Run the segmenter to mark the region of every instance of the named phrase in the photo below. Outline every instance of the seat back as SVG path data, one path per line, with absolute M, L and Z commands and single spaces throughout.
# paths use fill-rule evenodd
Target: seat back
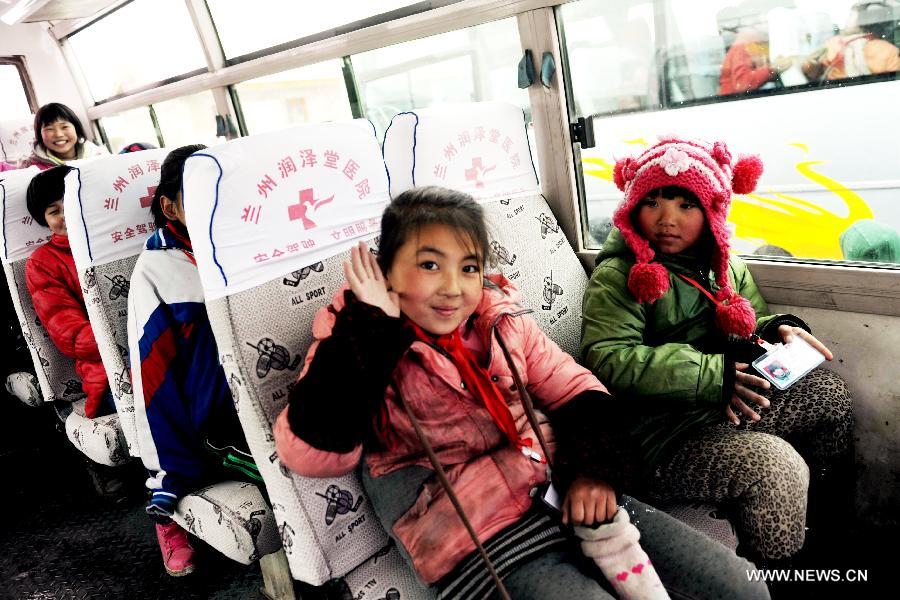
M 19 159 L 27 157 L 32 153 L 35 140 L 34 133 L 34 116 L 31 115 L 17 119 L 0 122 L 0 160 L 15 165 Z
M 131 273 L 146 239 L 155 229 L 149 204 L 159 180 L 159 169 L 168 152 L 163 148 L 120 155 L 107 156 L 68 163 L 74 168 L 66 177 L 65 209 L 71 248 L 82 286 L 88 314 L 107 375 L 130 455 L 139 456 L 134 416 L 133 393 L 128 362 L 127 305 Z
M 312 341 L 311 324 L 317 310 L 328 303 L 344 281 L 341 264 L 353 244 L 376 234 L 388 198 L 386 173 L 372 125 L 364 120 L 297 127 L 278 132 L 246 137 L 193 154 L 185 164 L 183 187 L 187 223 L 206 299 L 209 318 L 246 437 L 267 487 L 293 577 L 314 585 L 345 576 L 345 583 L 378 599 L 394 587 L 403 598 L 416 597 L 415 580 L 401 561 L 373 559 L 389 543 L 356 474 L 324 479 L 304 478 L 289 472 L 275 454 L 272 424 L 287 402 L 288 391 L 300 372 L 304 355 Z
M 469 192 L 483 204 L 489 227 L 491 253 L 497 269 L 521 290 L 523 301 L 545 333 L 567 352 L 577 357 L 580 337 L 582 298 L 588 281 L 584 270 L 541 194 L 531 157 L 522 109 L 501 101 L 441 106 L 397 114 L 386 131 L 384 143 L 384 158 L 388 169 L 393 197 L 412 186 L 438 185 Z
M 75 401 L 87 397 L 82 390 L 80 378 L 76 375 L 74 361 L 60 352 L 38 318 L 25 281 L 25 266 L 28 259 L 37 248 L 51 238 L 50 230 L 34 221 L 27 210 L 26 195 L 28 184 L 39 171 L 36 166 L 28 169 L 11 171 L 0 174 L 0 194 L 2 198 L 3 223 L 2 232 L 2 262 L 9 289 L 22 332 L 29 348 L 44 401 L 64 400 Z M 33 398 L 33 404 L 40 404 L 40 398 Z

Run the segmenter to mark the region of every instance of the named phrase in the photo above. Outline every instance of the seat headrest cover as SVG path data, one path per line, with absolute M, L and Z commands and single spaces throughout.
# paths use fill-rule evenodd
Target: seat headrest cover
M 381 215 L 389 200 L 386 170 L 371 122 L 364 120 L 300 126 L 276 132 L 237 139 L 192 155 L 185 163 L 183 190 L 187 224 L 207 301 L 248 289 L 340 253 L 361 239 L 379 232 Z
M 68 163 L 73 169 L 66 177 L 66 188 L 64 205 L 71 248 L 79 269 L 105 264 L 140 253 L 148 236 L 156 230 L 150 208 L 153 196 L 160 179 L 160 168 L 168 152 L 165 148 L 124 154 L 98 157 Z
M 481 200 L 525 194 L 540 194 L 540 189 L 531 154 L 522 109 L 506 102 L 479 102 L 439 106 L 397 114 L 385 132 L 384 158 L 388 167 L 392 197 L 414 186 L 438 185 L 464 191 Z
M 19 159 L 29 156 L 33 150 L 35 140 L 34 135 L 34 115 L 29 116 L 18 119 L 0 122 L 0 160 L 14 165 Z
M 35 166 L 27 169 L 10 171 L 0 173 L 0 199 L 2 199 L 3 224 L 2 229 L 2 263 L 7 264 L 25 259 L 31 255 L 35 249 L 47 241 L 51 235 L 49 228 L 41 225 L 32 218 L 27 208 L 26 195 L 28 186 L 31 180 L 40 170 Z

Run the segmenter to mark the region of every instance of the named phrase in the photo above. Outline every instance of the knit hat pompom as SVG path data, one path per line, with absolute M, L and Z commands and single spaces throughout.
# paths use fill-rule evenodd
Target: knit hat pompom
M 752 155 L 740 157 L 734 167 L 732 188 L 734 193 L 739 194 L 750 194 L 756 187 L 757 183 L 763 172 L 763 165 L 761 159 L 757 156 Z
M 626 184 L 634 178 L 636 169 L 635 168 L 635 160 L 631 157 L 627 157 L 617 161 L 613 172 L 614 182 L 620 191 L 625 191 Z
M 715 321 L 718 328 L 723 332 L 747 338 L 756 330 L 756 313 L 749 301 L 732 290 L 729 285 L 719 290 L 716 295 L 719 302 L 716 307 Z
M 632 266 L 628 279 L 628 288 L 639 302 L 652 302 L 662 297 L 669 290 L 669 273 L 661 263 L 637 263 Z

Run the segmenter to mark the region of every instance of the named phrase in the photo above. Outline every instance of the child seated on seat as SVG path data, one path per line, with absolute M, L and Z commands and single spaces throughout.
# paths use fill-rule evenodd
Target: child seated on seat
M 746 265 L 730 253 L 726 218 L 732 193 L 751 193 L 763 169 L 755 155 L 734 161 L 724 142 L 709 144 L 671 137 L 664 139 L 635 158 L 619 159 L 614 170 L 615 183 L 626 195 L 614 215 L 615 228 L 603 246 L 584 298 L 581 353 L 584 363 L 630 406 L 634 419 L 632 431 L 641 445 L 651 497 L 663 501 L 689 499 L 731 503 L 736 508 L 739 539 L 753 555 L 770 561 L 790 557 L 803 546 L 809 476 L 808 466 L 789 442 L 796 443 L 813 468 L 825 468 L 841 456 L 847 462 L 853 426 L 850 392 L 841 378 L 829 370 L 815 369 L 786 391 L 771 391 L 769 383 L 747 367 L 762 352 L 750 337 L 755 334 L 772 343 L 803 337 L 830 361 L 833 354 L 810 333 L 809 325 L 794 315 L 771 315 Z
M 128 335 L 136 421 L 141 459 L 152 476 L 146 482 L 153 495 L 146 511 L 154 521 L 166 571 L 173 576 L 186 575 L 194 570 L 193 553 L 185 531 L 171 520 L 180 498 L 205 485 L 229 479 L 239 479 L 259 484 L 261 480 L 241 429 L 205 308 L 203 292 L 186 225 L 181 188 L 183 167 L 187 157 L 206 146 L 194 145 L 174 149 L 164 160 L 151 208 L 158 229 L 147 241 L 133 271 L 128 302 Z
M 65 188 L 64 179 L 70 168 L 65 165 L 38 173 L 29 184 L 26 197 L 28 210 L 35 222 L 50 228 L 52 235 L 49 241 L 40 247 L 28 258 L 25 268 L 25 279 L 37 315 L 52 340 L 62 353 L 75 361 L 75 369 L 82 382 L 82 387 L 87 396 L 84 412 L 89 419 L 115 412 L 106 374 L 89 320 L 68 237 L 63 202 Z
M 87 140 L 86 132 L 80 120 L 68 106 L 58 103 L 50 103 L 41 107 L 35 115 L 34 125 L 35 137 L 34 149 L 31 155 L 22 159 L 19 164 L 19 168 L 26 168 L 33 165 L 44 170 L 78 159 L 88 158 L 107 154 L 107 150 Z
M 767 597 L 765 586 L 746 582 L 747 563 L 701 534 L 629 497 L 622 502 L 640 516 L 632 528 L 611 486 L 622 488 L 628 478 L 626 448 L 615 445 L 615 403 L 599 380 L 553 343 L 518 303 L 518 290 L 501 275 L 484 276 L 489 244 L 483 209 L 468 194 L 435 187 L 408 190 L 396 197 L 383 213 L 378 259 L 361 242 L 344 268 L 348 284 L 314 318 L 312 344 L 302 373 L 274 427 L 277 451 L 284 464 L 305 477 L 334 477 L 353 471 L 364 454 L 363 482 L 379 519 L 422 580 L 445 598 L 488 598 L 494 587 L 441 479 L 444 470 L 473 528 L 513 598 L 609 598 L 613 590 L 621 597 L 666 598 L 659 582 L 690 597 Z M 565 494 L 561 514 L 541 511 L 534 491 L 547 481 L 546 459 L 553 459 L 555 482 Z M 555 456 L 547 456 L 525 412 L 517 378 L 547 416 L 538 427 Z M 580 530 L 584 547 L 603 572 L 585 560 L 564 524 L 587 526 L 615 519 L 604 534 Z M 416 429 L 420 427 L 434 448 L 434 463 L 429 462 Z M 655 568 L 636 544 L 638 534 Z M 509 350 L 512 364 L 505 359 L 501 343 Z

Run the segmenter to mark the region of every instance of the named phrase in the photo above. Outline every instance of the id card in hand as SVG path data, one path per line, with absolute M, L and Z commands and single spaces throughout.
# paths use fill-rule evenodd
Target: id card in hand
M 770 347 L 773 348 L 752 363 L 753 367 L 765 378 L 780 391 L 788 388 L 825 360 L 824 356 L 807 342 L 799 336 L 795 336 L 790 344 L 777 344 Z

